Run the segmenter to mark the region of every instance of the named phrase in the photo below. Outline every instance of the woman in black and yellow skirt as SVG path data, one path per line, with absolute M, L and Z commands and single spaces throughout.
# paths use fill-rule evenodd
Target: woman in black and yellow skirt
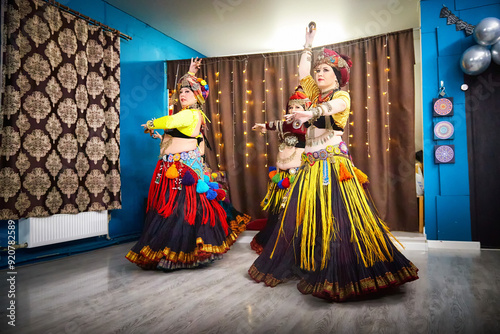
M 195 267 L 221 258 L 237 238 L 237 232 L 232 230 L 228 223 L 226 212 L 219 202 L 227 195 L 216 182 L 211 182 L 209 176 L 205 172 L 199 147 L 200 130 L 205 122 L 205 116 L 201 109 L 208 95 L 208 86 L 205 81 L 195 77 L 195 73 L 200 66 L 201 60 L 192 60 L 189 72 L 183 76 L 177 86 L 182 110 L 173 115 L 149 121 L 143 125 L 145 132 L 156 138 L 161 138 L 160 151 L 161 157 L 156 166 L 150 186 L 144 228 L 139 240 L 127 254 L 126 258 L 144 269 L 161 269 L 166 271 L 175 269 Z M 164 135 L 160 136 L 156 129 L 165 129 Z
M 353 165 L 347 147 L 341 137 L 350 112 L 350 95 L 341 89 L 348 81 L 352 63 L 348 57 L 326 49 L 318 56 L 314 65 L 314 79 L 309 75 L 311 66 L 311 45 L 316 29 L 311 29 L 306 34 L 306 48 L 302 54 L 299 66 L 300 84 L 313 103 L 313 107 L 305 111 L 295 112 L 289 117 L 308 126 L 303 162 L 294 184 L 290 189 L 280 221 L 264 251 L 249 269 L 250 277 L 271 287 L 293 278 L 301 278 L 297 286 L 302 293 L 333 301 L 343 301 L 349 298 L 379 291 L 385 288 L 399 285 L 418 278 L 418 270 L 396 247 L 390 239 L 391 235 L 386 225 L 379 216 L 365 188 L 368 178 Z
M 296 122 L 278 120 L 267 123 L 256 123 L 251 129 L 264 133 L 268 131 L 277 131 L 280 143 L 276 161 L 276 166 L 269 167 L 269 181 L 266 195 L 261 203 L 261 207 L 268 212 L 267 222 L 263 229 L 256 234 L 251 242 L 251 247 L 257 254 L 261 254 L 263 249 L 266 245 L 276 225 L 280 211 L 282 211 L 282 204 L 283 198 L 288 189 L 294 182 L 299 168 L 301 164 L 301 158 L 305 145 L 305 136 L 306 130 L 305 126 Z M 302 91 L 298 88 L 290 98 L 287 105 L 287 110 L 289 114 L 293 111 L 305 110 L 311 106 L 311 102 Z

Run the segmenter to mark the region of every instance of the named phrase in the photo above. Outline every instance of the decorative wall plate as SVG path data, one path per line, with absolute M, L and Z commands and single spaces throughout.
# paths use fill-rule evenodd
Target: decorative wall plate
M 453 122 L 449 121 L 440 121 L 438 122 L 434 122 L 434 140 L 438 140 L 453 139 L 454 137 L 454 127 Z
M 433 99 L 433 116 L 437 117 L 442 116 L 452 116 L 453 114 L 453 97 L 448 97 L 450 98 L 445 98 Z
M 434 153 L 435 163 L 438 164 L 450 164 L 455 162 L 455 158 L 454 145 L 435 145 L 434 148 Z

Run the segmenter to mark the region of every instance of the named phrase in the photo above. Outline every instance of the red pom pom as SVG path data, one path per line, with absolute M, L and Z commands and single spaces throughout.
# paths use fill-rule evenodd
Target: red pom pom
M 288 177 L 284 179 L 283 178 L 282 184 L 283 188 L 288 188 L 290 185 L 290 181 Z
M 220 201 L 224 200 L 226 196 L 226 192 L 222 189 L 216 189 L 215 191 L 217 194 L 216 200 Z

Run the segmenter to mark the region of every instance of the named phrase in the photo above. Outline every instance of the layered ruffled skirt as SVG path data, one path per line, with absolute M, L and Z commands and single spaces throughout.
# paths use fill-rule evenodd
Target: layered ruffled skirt
M 204 174 L 198 150 L 175 155 L 167 155 L 158 162 L 150 186 L 144 228 L 139 240 L 126 255 L 127 259 L 145 269 L 161 269 L 166 270 L 195 267 L 221 258 L 235 241 L 238 235 L 244 228 L 239 213 L 230 205 L 222 204 L 226 193 L 221 189 Z M 233 216 L 228 216 L 228 211 Z M 235 219 L 240 219 L 238 224 Z
M 391 240 L 392 236 L 373 205 L 364 186 L 368 181 L 366 175 L 353 166 L 344 143 L 334 146 L 328 146 L 326 150 L 303 155 L 304 164 L 298 174 L 297 179 L 290 189 L 284 210 L 279 217 L 279 221 L 268 243 L 262 253 L 249 270 L 250 277 L 271 287 L 293 278 L 300 278 L 297 288 L 303 293 L 333 301 L 339 301 L 377 291 L 417 279 L 418 270 L 396 247 Z

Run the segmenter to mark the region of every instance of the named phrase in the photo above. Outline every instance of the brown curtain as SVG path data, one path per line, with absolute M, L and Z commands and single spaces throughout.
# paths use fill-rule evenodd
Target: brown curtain
M 8 0 L 4 12 L 3 65 L 0 158 L 0 219 L 15 219 L 23 217 L 40 217 L 61 213 L 73 213 L 121 208 L 119 149 L 120 40 L 118 36 L 105 31 L 42 1 L 18 0 Z
M 370 191 L 379 212 L 393 230 L 418 231 L 414 162 L 415 153 L 414 140 L 414 68 L 413 34 L 412 29 L 384 35 L 326 46 L 352 58 L 353 64 L 349 86 L 345 87 L 352 97 L 351 116 L 343 137 L 348 144 L 354 163 L 370 177 Z M 274 165 L 278 146 L 277 135 L 273 132 L 263 135 L 250 131 L 254 123 L 280 119 L 285 111 L 287 100 L 298 84 L 298 63 L 301 51 L 203 59 L 199 76 L 205 78 L 210 86 L 210 95 L 205 109 L 212 122 L 207 136 L 213 149 L 207 151 L 207 161 L 212 168 L 227 171 L 232 201 L 236 208 L 250 214 L 255 218 L 266 216 L 260 209 L 260 202 L 266 192 L 268 166 Z M 190 60 L 167 61 L 168 88 L 174 89 L 174 84 L 188 69 Z M 321 48 L 314 49 L 317 53 Z

